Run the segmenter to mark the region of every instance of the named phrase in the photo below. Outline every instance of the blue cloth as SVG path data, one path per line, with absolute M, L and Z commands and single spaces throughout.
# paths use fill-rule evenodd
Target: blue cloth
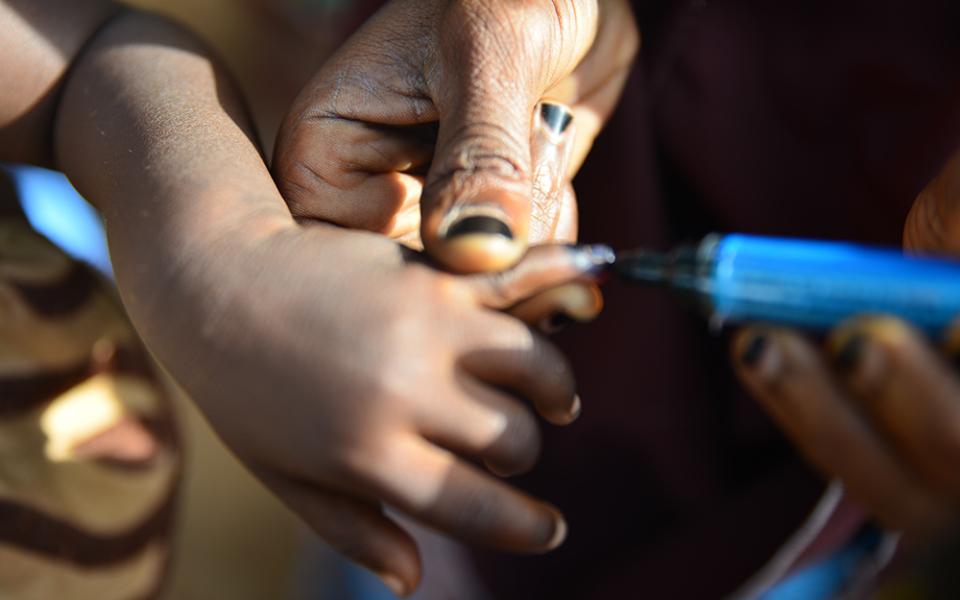
M 65 176 L 60 173 L 43 169 L 19 166 L 5 166 L 17 189 L 24 212 L 33 227 L 70 255 L 89 264 L 108 277 L 113 277 L 103 225 L 98 213 L 74 189 Z
M 760 597 L 759 600 L 828 600 L 836 597 L 848 587 L 860 566 L 868 559 L 875 555 L 883 540 L 883 531 L 874 525 L 866 525 L 848 544 L 831 555 L 800 570 L 779 583 Z

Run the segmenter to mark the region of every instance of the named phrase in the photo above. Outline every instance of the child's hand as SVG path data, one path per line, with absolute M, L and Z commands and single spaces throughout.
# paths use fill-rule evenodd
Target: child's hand
M 399 593 L 413 591 L 421 574 L 418 553 L 412 538 L 382 511 L 385 504 L 460 539 L 520 552 L 545 552 L 563 542 L 565 526 L 558 510 L 515 490 L 472 463 L 480 460 L 500 476 L 527 471 L 536 461 L 540 445 L 539 427 L 530 407 L 554 424 L 572 423 L 581 409 L 570 367 L 554 346 L 521 322 L 498 312 L 541 290 L 567 282 L 588 281 L 609 262 L 612 253 L 603 247 L 538 246 L 511 271 L 494 275 L 452 276 L 422 265 L 415 254 L 373 234 L 340 231 L 321 225 L 307 228 L 290 227 L 244 250 L 214 251 L 216 286 L 198 282 L 198 288 L 218 289 L 220 294 L 200 300 L 213 310 L 195 321 L 205 323 L 201 344 L 161 331 L 148 332 L 148 338 L 230 447 L 273 490 L 335 548 L 378 573 Z M 130 310 L 143 323 L 144 303 L 133 301 Z
M 63 96 L 56 136 L 59 160 L 81 192 L 98 203 L 106 220 L 116 275 L 124 302 L 142 338 L 208 417 L 215 430 L 251 469 L 334 546 L 380 574 L 401 593 L 414 590 L 421 572 L 413 540 L 381 511 L 385 504 L 460 538 L 518 551 L 545 551 L 562 542 L 565 527 L 557 510 L 514 490 L 468 461 L 484 462 L 499 474 L 517 473 L 531 467 L 539 450 L 538 426 L 530 405 L 555 424 L 570 423 L 580 409 L 569 367 L 552 344 L 518 320 L 498 311 L 513 308 L 532 321 L 547 307 L 579 313 L 556 296 L 544 304 L 542 290 L 568 283 L 590 283 L 592 271 L 610 261 L 609 249 L 536 248 L 510 272 L 456 277 L 430 268 L 419 255 L 379 235 L 316 224 L 306 227 L 295 224 L 252 141 L 236 94 L 203 45 L 168 21 L 130 12 L 104 28 L 75 67 Z
M 626 0 L 582 0 L 559 2 L 520 2 L 513 0 L 393 0 L 371 19 L 323 68 L 297 99 L 278 138 L 273 171 L 294 215 L 382 233 L 425 248 L 439 263 L 456 272 L 496 271 L 511 266 L 530 243 L 576 239 L 576 202 L 570 182 L 617 102 L 640 41 L 635 21 Z M 534 108 L 544 100 L 569 104 L 573 118 L 560 107 Z

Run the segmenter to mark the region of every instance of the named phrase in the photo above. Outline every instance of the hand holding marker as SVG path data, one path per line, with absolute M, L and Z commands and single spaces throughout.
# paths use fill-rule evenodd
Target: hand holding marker
M 803 456 L 827 477 L 839 479 L 850 496 L 886 526 L 926 540 L 939 538 L 960 520 L 960 377 L 920 333 L 955 355 L 960 337 L 954 324 L 960 311 L 960 262 L 908 256 L 897 250 L 872 248 L 853 244 L 732 234 L 709 236 L 697 246 L 681 248 L 667 254 L 642 251 L 621 253 L 614 270 L 627 281 L 668 287 L 697 299 L 717 326 L 727 323 L 751 324 L 735 334 L 732 349 L 735 369 L 741 381 L 789 437 Z M 827 334 L 822 347 L 791 328 Z

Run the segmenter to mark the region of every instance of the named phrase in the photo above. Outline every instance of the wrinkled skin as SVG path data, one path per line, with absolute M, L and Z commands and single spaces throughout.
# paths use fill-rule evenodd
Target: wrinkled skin
M 418 248 L 422 244 L 433 258 L 453 271 L 494 271 L 513 264 L 529 244 L 548 240 L 571 241 L 576 238 L 576 203 L 570 182 L 618 99 L 640 40 L 628 3 L 623 0 L 457 0 L 393 0 L 351 38 L 306 87 L 291 110 L 278 139 L 273 171 L 294 216 L 384 233 Z M 543 99 L 570 105 L 574 124 L 553 142 L 564 147 L 565 166 L 557 185 L 543 184 L 540 168 L 552 161 L 549 144 L 537 139 L 537 106 Z M 508 226 L 513 239 L 494 241 L 487 235 L 450 238 L 445 235 L 460 219 L 477 214 L 493 217 Z

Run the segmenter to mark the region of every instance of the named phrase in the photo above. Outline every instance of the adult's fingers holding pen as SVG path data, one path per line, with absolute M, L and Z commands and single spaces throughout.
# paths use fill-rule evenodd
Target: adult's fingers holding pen
M 837 357 L 841 375 L 858 407 L 903 459 L 922 479 L 939 492 L 960 502 L 960 384 L 955 373 L 918 333 L 901 321 L 884 317 L 871 317 L 856 320 L 839 329 L 831 341 L 831 348 Z
M 923 484 L 869 419 L 858 410 L 854 401 L 821 354 L 809 341 L 791 331 L 769 328 L 748 328 L 738 334 L 733 345 L 733 357 L 736 371 L 747 388 L 761 403 L 811 463 L 826 475 L 841 478 L 850 494 L 868 507 L 886 524 L 918 533 L 928 533 L 944 522 L 947 512 L 943 502 Z

